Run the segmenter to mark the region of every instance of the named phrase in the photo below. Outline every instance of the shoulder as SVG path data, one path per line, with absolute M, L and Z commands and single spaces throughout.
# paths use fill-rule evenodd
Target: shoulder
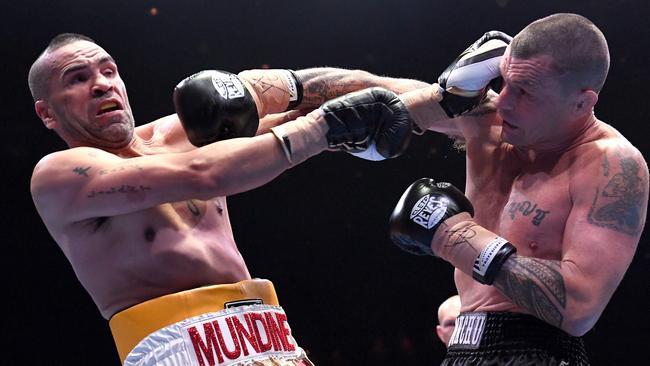
M 152 122 L 136 127 L 135 132 L 141 139 L 148 141 L 155 141 L 159 143 L 174 143 L 180 141 L 186 141 L 187 137 L 182 125 L 177 115 L 173 114 L 158 119 Z
M 570 156 L 572 175 L 579 178 L 582 172 L 588 172 L 592 175 L 596 171 L 604 176 L 609 176 L 613 169 L 615 170 L 624 166 L 632 166 L 641 174 L 647 174 L 647 164 L 645 159 L 639 150 L 634 146 L 622 135 L 612 127 L 601 122 L 599 128 L 600 132 L 598 137 L 593 139 L 588 142 L 576 147 Z
M 610 229 L 634 236 L 639 235 L 644 225 L 647 209 L 649 180 L 647 163 L 639 150 L 615 130 L 611 129 L 612 133 L 607 133 L 602 138 L 595 140 L 577 148 L 570 168 L 571 190 L 571 195 L 575 205 L 581 206 L 588 211 L 587 220 L 590 224 Z
M 51 153 L 41 158 L 35 166 L 33 171 L 32 180 L 38 179 L 42 179 L 50 173 L 63 170 L 70 168 L 74 169 L 76 164 L 81 164 L 96 159 L 121 159 L 113 154 L 97 148 L 89 147 L 77 147 Z
M 75 186 L 74 181 L 80 177 L 88 176 L 88 171 L 92 162 L 99 160 L 111 160 L 122 159 L 115 155 L 97 148 L 87 147 L 77 147 L 52 153 L 42 157 L 35 166 L 31 177 L 30 188 L 33 199 L 38 204 L 39 199 L 63 194 L 68 190 L 74 190 Z

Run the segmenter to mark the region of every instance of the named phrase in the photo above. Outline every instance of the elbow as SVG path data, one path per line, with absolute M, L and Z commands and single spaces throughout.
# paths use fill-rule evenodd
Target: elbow
M 596 318 L 590 317 L 579 317 L 581 318 L 573 319 L 567 318 L 562 324 L 561 329 L 570 335 L 576 337 L 580 337 L 587 333 L 591 329 L 592 329 L 596 322 Z
M 224 195 L 222 191 L 223 185 L 223 170 L 214 168 L 219 165 L 200 156 L 196 156 L 190 161 L 187 168 L 188 173 L 188 178 L 186 182 L 190 191 L 195 193 L 194 195 L 196 199 L 201 199 L 205 200 Z
M 583 335 L 593 328 L 600 316 L 603 309 L 593 305 L 591 306 L 586 306 L 566 310 L 564 319 L 561 324 L 561 329 L 570 335 L 578 337 Z

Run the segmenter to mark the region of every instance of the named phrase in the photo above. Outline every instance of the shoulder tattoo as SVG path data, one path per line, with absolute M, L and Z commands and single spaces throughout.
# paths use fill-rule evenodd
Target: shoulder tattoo
M 634 157 L 629 156 L 620 156 L 618 164 L 611 163 L 605 153 L 602 164 L 603 176 L 610 178 L 605 185 L 597 188 L 588 216 L 588 222 L 593 225 L 606 228 L 630 235 L 637 235 L 643 226 L 642 220 L 645 191 L 647 184 L 640 176 L 640 171 L 642 167 Z

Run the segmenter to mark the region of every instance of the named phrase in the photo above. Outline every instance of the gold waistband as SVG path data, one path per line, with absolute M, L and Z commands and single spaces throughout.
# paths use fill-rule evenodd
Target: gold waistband
M 129 352 L 144 338 L 157 330 L 180 321 L 203 314 L 223 310 L 226 303 L 236 301 L 250 299 L 261 299 L 265 305 L 279 305 L 277 297 L 272 283 L 267 280 L 256 279 L 243 281 L 232 284 L 208 286 L 163 296 L 149 300 L 126 309 L 114 315 L 109 322 L 110 328 L 117 347 L 122 364 Z

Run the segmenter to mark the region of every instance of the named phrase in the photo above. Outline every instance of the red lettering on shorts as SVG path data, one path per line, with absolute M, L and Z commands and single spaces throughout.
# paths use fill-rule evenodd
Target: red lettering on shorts
M 275 315 L 278 322 L 279 328 L 280 338 L 284 347 L 285 351 L 294 351 L 295 347 L 289 340 L 290 334 L 290 330 L 287 326 L 287 318 L 285 314 L 281 313 L 276 313 Z
M 265 319 L 268 326 L 267 331 L 267 336 L 271 339 L 273 346 L 274 351 L 282 351 L 282 349 L 279 332 L 280 333 L 279 325 L 275 321 L 271 312 L 264 312 Z
M 191 327 L 187 329 L 198 361 L 201 366 L 205 366 L 204 357 L 209 366 L 215 366 L 214 356 L 215 350 L 219 364 L 223 362 L 223 358 L 220 352 L 217 344 L 217 340 L 215 336 L 214 329 L 210 323 L 203 324 L 206 340 L 205 344 L 196 327 Z
M 213 321 L 215 328 L 217 336 L 218 341 L 224 355 L 229 359 L 235 359 L 240 356 L 241 352 L 240 346 L 239 344 L 232 325 L 232 321 L 228 318 L 226 318 L 226 322 L 228 326 L 231 338 L 233 342 L 234 346 L 234 350 L 230 351 L 227 347 L 225 343 L 223 335 L 217 321 Z
M 248 328 L 247 330 L 237 317 L 233 317 L 232 320 L 236 333 L 242 348 L 243 353 L 245 356 L 249 356 L 248 346 L 245 340 L 251 345 L 256 353 L 259 353 L 260 351 L 255 335 L 250 326 L 250 323 L 247 318 L 248 313 L 243 316 L 245 317 L 247 324 Z
M 263 315 L 257 312 L 248 314 L 247 322 L 250 322 L 251 326 L 249 327 L 253 329 L 259 348 L 259 352 L 265 352 L 271 350 L 272 346 L 272 340 L 269 334 L 268 326 Z M 260 332 L 260 328 L 258 327 L 257 323 L 261 323 L 261 329 L 266 336 L 268 342 L 264 343 Z

